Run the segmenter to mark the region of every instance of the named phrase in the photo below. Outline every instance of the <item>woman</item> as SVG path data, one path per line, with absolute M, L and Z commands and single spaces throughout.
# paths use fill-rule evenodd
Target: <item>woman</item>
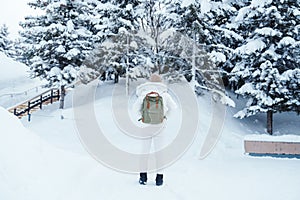
M 168 92 L 167 86 L 162 82 L 162 78 L 157 74 L 152 74 L 149 81 L 145 83 L 138 86 L 136 90 L 137 100 L 134 105 L 134 109 L 141 115 L 143 115 L 142 111 L 144 106 L 144 100 L 147 94 L 151 94 L 158 95 L 162 98 L 162 108 L 163 116 L 161 124 L 155 124 L 147 123 L 143 120 L 139 121 L 142 123 L 141 126 L 160 126 L 160 130 L 158 134 L 154 133 L 147 139 L 142 140 L 142 147 L 143 153 L 149 154 L 150 152 L 152 141 L 156 151 L 162 148 L 165 142 L 167 133 L 165 127 L 168 116 L 170 113 L 169 111 L 176 108 L 177 106 L 175 102 L 172 98 Z M 140 167 L 141 171 L 140 176 L 139 183 L 143 185 L 147 184 L 147 170 L 148 156 L 145 157 L 141 157 L 140 163 Z M 159 186 L 163 184 L 163 173 L 161 169 L 158 169 L 156 177 L 156 185 Z M 156 157 L 156 161 L 157 169 L 159 168 L 159 164 L 161 159 L 163 159 L 163 155 L 159 154 Z

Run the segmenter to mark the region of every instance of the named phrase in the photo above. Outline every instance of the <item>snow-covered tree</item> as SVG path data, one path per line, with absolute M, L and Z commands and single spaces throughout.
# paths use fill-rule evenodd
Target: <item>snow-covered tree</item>
M 235 20 L 241 35 L 245 38 L 244 44 L 236 49 L 236 54 L 240 60 L 236 65 L 232 72 L 232 80 L 238 82 L 241 87 L 237 93 L 250 98 L 244 110 L 235 115 L 242 118 L 253 115 L 259 112 L 268 112 L 268 132 L 272 134 L 272 114 L 276 112 L 289 111 L 295 111 L 299 110 L 299 102 L 295 103 L 299 89 L 299 81 L 298 72 L 300 60 L 299 48 L 300 44 L 299 38 L 300 34 L 299 30 L 300 24 L 300 0 L 282 0 L 264 1 L 252 0 L 252 3 L 248 6 L 241 8 Z
M 104 42 L 106 46 L 101 45 L 93 52 L 95 53 L 88 62 L 90 66 L 96 67 L 98 65 L 90 65 L 101 60 L 101 66 L 97 67 L 104 68 L 111 67 L 119 69 L 124 69 L 129 66 L 130 77 L 134 78 L 144 74 L 156 71 L 163 74 L 169 80 L 177 79 L 183 75 L 189 80 L 191 80 L 192 74 L 192 67 L 191 60 L 193 52 L 190 52 L 189 57 L 183 56 L 183 51 L 187 56 L 187 51 L 191 50 L 191 42 L 184 43 L 185 38 L 181 38 L 184 34 L 181 35 L 177 32 L 182 32 L 184 28 L 179 26 L 183 24 L 182 15 L 186 8 L 182 4 L 182 0 L 162 0 L 158 1 L 148 0 L 142 0 L 138 2 L 131 3 L 126 6 L 116 3 L 118 1 L 103 2 L 97 6 L 99 16 L 99 24 L 98 28 L 102 30 L 98 33 L 108 40 Z M 206 55 L 208 61 L 210 56 L 215 60 L 223 59 L 223 54 L 213 51 L 211 55 Z M 130 47 L 134 42 L 138 47 L 135 51 Z M 124 11 L 127 11 L 129 17 L 124 20 Z M 96 54 L 102 55 L 100 59 L 95 59 Z M 201 75 L 197 73 L 197 79 L 201 80 Z M 203 52 L 203 47 L 196 47 Z M 205 58 L 200 61 L 199 58 L 197 62 L 203 62 Z M 199 57 L 204 57 L 202 52 Z M 113 42 L 113 45 L 106 45 Z M 113 52 L 114 56 L 111 56 Z
M 98 1 L 95 9 L 94 10 L 95 15 L 94 24 L 96 25 L 95 28 L 97 30 L 97 34 L 101 37 L 103 41 L 111 36 L 115 36 L 120 32 L 120 28 L 133 31 L 137 28 L 138 24 L 137 23 L 137 16 L 135 10 L 139 4 L 139 0 L 127 0 L 123 1 L 119 0 L 104 0 L 102 1 Z
M 137 0 L 128 0 L 124 1 L 116 0 L 111 1 L 104 1 L 98 2 L 94 11 L 95 15 L 95 29 L 97 30 L 97 34 L 101 39 L 101 43 L 98 44 L 85 60 L 84 65 L 88 69 L 83 71 L 80 76 L 85 79 L 89 79 L 87 74 L 83 73 L 93 69 L 94 73 L 103 74 L 113 72 L 115 76 L 124 75 L 125 73 L 127 77 L 127 84 L 129 84 L 129 76 L 134 77 L 134 75 L 129 68 L 139 67 L 141 61 L 137 61 L 142 57 L 137 52 L 128 46 L 133 37 L 137 36 L 136 42 L 141 41 L 138 37 L 137 33 L 139 28 L 138 15 L 137 9 L 141 2 Z
M 11 41 L 8 36 L 9 36 L 8 28 L 4 23 L 0 28 L 0 51 L 4 53 L 8 53 L 7 52 L 9 49 L 11 45 Z
M 283 73 L 281 77 L 282 83 L 284 86 L 286 91 L 285 92 L 285 97 L 284 95 L 285 101 L 284 99 L 285 103 L 280 105 L 283 107 L 277 109 L 281 111 L 283 110 L 286 111 L 294 111 L 300 114 L 300 69 L 299 67 L 297 68 L 292 70 L 288 70 Z
M 150 0 L 143 0 L 138 8 L 137 12 L 140 13 L 138 19 L 140 25 L 138 35 L 145 41 L 143 47 L 144 54 L 148 57 L 147 62 L 152 62 L 152 68 L 148 71 L 155 71 L 159 73 L 164 73 L 164 69 L 165 65 L 163 61 L 167 55 L 170 50 L 169 46 L 167 42 L 173 42 L 167 39 L 172 35 L 174 25 L 174 18 L 176 18 L 172 12 L 172 9 L 178 5 L 176 0 L 162 0 L 158 1 Z
M 24 61 L 30 67 L 33 77 L 39 77 L 48 81 L 48 86 L 63 86 L 74 83 L 76 76 L 76 71 L 82 63 L 89 51 L 93 49 L 94 43 L 100 38 L 94 35 L 93 29 L 94 27 L 92 21 L 93 17 L 92 13 L 93 9 L 96 5 L 87 2 L 90 1 L 72 0 L 37 0 L 28 4 L 34 8 L 42 10 L 43 14 L 36 16 L 29 16 L 25 18 L 25 22 L 20 23 L 23 29 L 21 32 L 21 43 L 25 51 L 23 53 Z
M 209 2 L 205 0 L 201 1 L 202 2 L 196 1 L 194 3 L 187 6 L 184 13 L 182 14 L 182 18 L 178 28 L 180 29 L 182 26 L 183 33 L 188 35 L 191 39 L 195 36 L 196 43 L 201 45 L 205 48 L 207 52 L 211 57 L 211 59 L 217 66 L 222 68 L 228 57 L 230 57 L 234 49 L 242 42 L 243 38 L 235 32 L 235 28 L 231 22 L 234 17 L 237 13 L 237 11 L 233 3 L 229 4 L 228 2 L 212 1 Z
M 165 72 L 164 68 L 166 63 L 162 63 L 164 58 L 167 54 L 170 45 L 166 44 L 166 39 L 170 39 L 168 33 L 171 32 L 172 24 L 175 15 L 170 16 L 170 11 L 168 10 L 173 8 L 170 3 L 174 1 L 169 0 L 153 1 L 144 0 L 140 1 L 128 1 L 126 5 L 123 1 L 114 1 L 104 2 L 97 6 L 97 13 L 99 14 L 101 31 L 99 32 L 106 40 L 103 45 L 97 47 L 101 49 L 95 49 L 94 53 L 102 55 L 100 59 L 89 59 L 95 62 L 102 61 L 102 66 L 97 65 L 101 68 L 111 67 L 124 70 L 129 68 L 129 76 L 134 79 L 134 78 L 142 76 L 149 76 L 150 72 L 157 71 L 160 73 Z M 132 48 L 133 43 L 137 48 Z M 113 52 L 114 56 L 107 56 L 112 54 Z M 91 56 L 95 58 L 95 55 Z
M 104 41 L 95 48 L 89 55 L 83 64 L 88 68 L 93 70 L 99 74 L 103 74 L 109 71 L 114 71 L 118 73 L 118 75 L 124 75 L 127 69 L 128 73 L 130 80 L 135 79 L 138 77 L 148 77 L 150 73 L 149 68 L 151 68 L 151 63 L 147 63 L 147 56 L 143 50 L 145 41 L 144 39 L 135 35 L 131 34 L 125 30 L 114 36 L 111 36 Z
M 93 22 L 93 10 L 96 5 L 93 1 L 71 0 L 36 0 L 28 4 L 35 9 L 40 9 L 42 14 L 35 16 L 31 16 L 25 17 L 25 21 L 20 24 L 23 29 L 20 34 L 21 36 L 21 49 L 25 50 L 22 54 L 23 59 L 19 59 L 26 63 L 30 68 L 32 77 L 39 77 L 48 81 L 47 86 L 61 86 L 62 94 L 64 93 L 64 87 L 73 83 L 76 79 L 77 71 L 88 53 L 94 46 L 95 42 L 99 40 L 99 37 L 95 34 L 95 30 Z M 64 106 L 62 102 L 60 107 Z M 63 94 L 61 98 L 63 101 Z
M 230 23 L 232 19 L 237 11 L 234 7 L 227 3 L 219 1 L 208 1 L 205 0 L 201 1 L 183 1 L 183 4 L 179 8 L 180 18 L 176 24 L 176 29 L 194 41 L 194 45 L 190 45 L 190 49 L 196 48 L 198 52 L 194 56 L 193 49 L 189 54 L 189 66 L 193 66 L 190 70 L 190 74 L 197 82 L 197 90 L 200 94 L 203 89 L 213 91 L 217 99 L 221 100 L 227 99 L 226 93 L 224 89 L 222 79 L 227 73 L 224 67 L 227 60 L 232 54 L 234 48 L 236 48 L 243 38 L 236 33 Z

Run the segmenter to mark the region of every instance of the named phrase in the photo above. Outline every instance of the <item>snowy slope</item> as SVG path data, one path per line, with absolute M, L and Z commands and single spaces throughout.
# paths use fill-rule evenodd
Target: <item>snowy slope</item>
M 0 128 L 1 145 L 0 158 L 1 162 L 0 169 L 0 180 L 1 190 L 0 199 L 24 199 L 28 200 L 37 199 L 59 199 L 67 193 L 64 191 L 69 188 L 64 188 L 76 179 L 77 175 L 83 166 L 88 165 L 88 157 L 84 157 L 54 147 L 24 127 L 18 119 L 10 114 L 1 107 L 0 112 L 1 119 L 5 121 L 5 126 L 2 124 Z
M 36 95 L 42 90 L 41 88 L 42 82 L 36 79 L 30 79 L 28 70 L 30 69 L 25 65 L 17 62 L 7 57 L 0 51 L 0 68 L 1 72 L 0 77 L 0 105 L 6 108 L 14 105 L 18 103 Z

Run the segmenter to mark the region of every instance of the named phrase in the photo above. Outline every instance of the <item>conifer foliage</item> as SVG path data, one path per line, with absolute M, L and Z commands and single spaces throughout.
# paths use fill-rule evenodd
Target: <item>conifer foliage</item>
M 43 14 L 36 16 L 30 16 L 25 18 L 25 22 L 21 23 L 23 29 L 21 32 L 23 51 L 24 62 L 30 67 L 33 77 L 39 77 L 48 81 L 48 86 L 63 85 L 67 85 L 73 83 L 76 77 L 76 71 L 82 63 L 88 51 L 92 49 L 94 42 L 99 39 L 94 31 L 94 25 L 92 20 L 91 13 L 96 5 L 86 1 L 74 0 L 36 0 L 28 5 L 41 10 Z
M 4 23 L 0 28 L 0 51 L 6 53 L 8 52 L 6 51 L 8 51 L 10 47 L 12 42 L 10 40 L 8 36 L 9 36 L 8 28 Z
M 252 1 L 252 4 L 240 10 L 238 17 L 238 26 L 245 38 L 245 43 L 236 50 L 236 54 L 241 57 L 241 61 L 237 63 L 233 71 L 237 80 L 241 80 L 245 83 L 237 92 L 251 97 L 249 105 L 245 115 L 250 115 L 254 114 L 258 111 L 265 111 L 269 110 L 278 111 L 286 111 L 295 110 L 295 107 L 286 105 L 288 98 L 296 98 L 289 95 L 289 80 L 296 74 L 298 74 L 300 59 L 299 49 L 300 45 L 299 37 L 300 33 L 299 30 L 300 22 L 299 1 L 281 0 L 276 1 Z M 294 82 L 294 86 L 298 84 L 298 87 L 300 87 L 299 83 Z
M 239 94 L 249 97 L 249 101 L 243 110 L 235 115 L 242 118 L 253 115 L 259 112 L 268 112 L 268 122 L 271 123 L 272 113 L 286 111 L 295 111 L 299 112 L 300 101 L 300 81 L 299 70 L 300 56 L 299 52 L 300 42 L 299 38 L 300 34 L 299 30 L 300 22 L 300 2 L 297 0 L 275 0 L 271 1 L 265 0 L 263 1 L 253 0 L 250 5 L 242 8 L 236 18 L 238 30 L 245 39 L 243 45 L 236 49 L 236 55 L 241 59 L 236 64 L 233 70 L 233 79 L 242 83 L 240 89 L 236 91 Z M 272 133 L 271 127 L 267 132 Z

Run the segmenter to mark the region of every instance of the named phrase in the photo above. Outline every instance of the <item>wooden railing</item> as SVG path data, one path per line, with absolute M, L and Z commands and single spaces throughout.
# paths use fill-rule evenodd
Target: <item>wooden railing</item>
M 0 98 L 5 98 L 9 97 L 13 98 L 14 97 L 23 95 L 27 95 L 32 92 L 38 93 L 40 89 L 41 91 L 42 87 L 43 86 L 38 86 L 31 88 L 24 91 L 16 92 L 12 93 L 8 93 L 0 95 Z
M 52 88 L 31 99 L 12 107 L 7 110 L 20 118 L 27 115 L 29 116 L 29 121 L 30 119 L 30 113 L 38 109 L 42 109 L 43 105 L 51 104 L 54 102 L 58 101 L 60 98 L 60 90 L 56 88 Z

